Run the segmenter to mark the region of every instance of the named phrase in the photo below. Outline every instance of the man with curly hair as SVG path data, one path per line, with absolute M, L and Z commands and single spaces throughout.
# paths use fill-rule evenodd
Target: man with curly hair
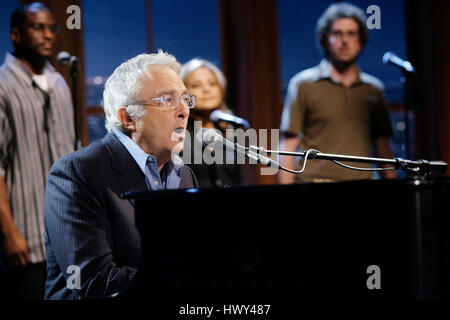
M 297 74 L 290 80 L 282 116 L 281 129 L 282 135 L 281 148 L 286 151 L 296 151 L 299 147 L 303 150 L 316 149 L 324 153 L 341 154 L 357 156 L 370 156 L 370 146 L 373 144 L 376 155 L 383 158 L 393 158 L 388 139 L 392 132 L 383 86 L 380 80 L 361 71 L 356 63 L 368 41 L 368 31 L 366 25 L 366 17 L 363 11 L 359 8 L 347 3 L 339 3 L 329 6 L 318 20 L 316 30 L 318 44 L 325 57 L 318 66 L 303 71 Z M 338 166 L 328 161 L 315 160 L 308 163 L 306 170 L 303 174 L 297 176 L 281 171 L 278 179 L 282 183 L 334 181 L 368 179 L 372 176 L 369 171 L 353 171 Z M 293 169 L 295 166 L 293 157 L 285 157 L 281 160 L 284 166 Z M 384 178 L 396 178 L 396 171 L 385 171 Z

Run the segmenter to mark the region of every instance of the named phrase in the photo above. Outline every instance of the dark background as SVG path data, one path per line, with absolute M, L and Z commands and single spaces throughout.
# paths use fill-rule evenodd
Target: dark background
M 182 64 L 195 57 L 211 60 L 224 70 L 229 82 L 228 100 L 237 115 L 248 119 L 254 128 L 277 129 L 279 125 L 284 96 L 289 79 L 299 71 L 317 64 L 322 57 L 315 43 L 315 24 L 322 12 L 334 1 L 320 0 L 313 1 L 273 0 L 106 0 L 63 1 L 44 0 L 63 29 L 56 44 L 55 56 L 61 49 L 78 56 L 82 62 L 79 83 L 78 129 L 84 145 L 105 135 L 102 101 L 103 86 L 107 78 L 120 63 L 140 53 L 153 52 L 159 48 L 174 54 Z M 448 22 L 444 14 L 450 6 L 446 1 L 359 0 L 350 2 L 365 10 L 371 4 L 381 8 L 381 29 L 370 30 L 370 41 L 359 61 L 362 70 L 379 78 L 385 85 L 394 133 L 391 143 L 396 157 L 405 157 L 404 124 L 404 108 L 405 102 L 400 69 L 382 64 L 381 58 L 386 51 L 394 51 L 398 56 L 409 59 L 418 70 L 418 80 L 410 118 L 412 158 L 440 159 L 449 161 L 450 140 L 448 128 L 450 121 L 448 108 L 449 82 L 443 75 L 448 68 Z M 0 53 L 11 50 L 9 34 L 9 16 L 16 5 L 33 1 L 6 0 L 1 3 Z M 82 14 L 81 30 L 69 30 L 66 26 L 66 7 L 72 4 L 80 5 Z M 273 183 L 275 178 L 253 175 L 248 177 L 249 183 Z M 70 85 L 69 70 L 57 66 Z

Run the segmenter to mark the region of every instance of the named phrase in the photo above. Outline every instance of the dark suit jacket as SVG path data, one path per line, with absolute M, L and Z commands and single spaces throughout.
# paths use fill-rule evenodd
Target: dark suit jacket
M 44 213 L 45 227 L 45 241 L 47 257 L 47 275 L 45 299 L 76 299 L 85 297 L 106 296 L 125 291 L 135 279 L 138 271 L 141 253 L 140 235 L 135 225 L 134 205 L 131 200 L 122 199 L 120 195 L 128 191 L 137 190 L 147 190 L 144 174 L 130 154 L 113 133 L 109 133 L 102 141 L 93 143 L 86 148 L 70 154 L 58 160 L 51 169 L 46 188 Z M 190 167 L 185 166 L 180 170 L 181 178 L 179 188 L 197 188 L 198 183 Z M 80 288 L 71 289 L 67 285 L 67 279 L 72 286 L 77 286 L 77 266 L 81 271 L 79 279 Z

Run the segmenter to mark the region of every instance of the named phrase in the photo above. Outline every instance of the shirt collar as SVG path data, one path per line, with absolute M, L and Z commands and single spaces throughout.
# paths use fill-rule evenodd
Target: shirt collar
M 31 71 L 18 59 L 14 56 L 11 53 L 7 52 L 5 58 L 5 65 L 11 69 L 22 78 L 22 80 L 29 84 L 31 86 L 33 82 L 33 75 Z M 57 73 L 53 66 L 47 61 L 42 74 L 45 74 L 48 80 L 48 84 L 49 92 L 53 88 L 56 81 Z
M 324 59 L 319 63 L 318 68 L 319 79 L 322 79 L 331 78 L 331 64 L 328 60 Z
M 113 132 L 119 140 L 125 147 L 131 155 L 138 165 L 141 170 L 145 175 L 145 170 L 146 162 L 149 157 L 157 164 L 157 160 L 154 155 L 148 154 L 135 142 L 129 137 L 119 129 L 113 129 Z M 165 164 L 164 170 L 169 170 L 166 172 L 170 172 L 174 169 L 177 174 L 181 168 L 184 164 L 181 158 L 177 155 L 175 155 L 173 161 L 172 160 Z
M 322 59 L 317 68 L 318 68 L 318 80 L 325 79 L 329 79 L 334 82 L 335 82 L 331 77 L 331 63 L 326 59 Z M 357 77 L 355 81 L 352 85 L 362 82 L 360 75 L 360 70 L 358 66 L 357 68 Z

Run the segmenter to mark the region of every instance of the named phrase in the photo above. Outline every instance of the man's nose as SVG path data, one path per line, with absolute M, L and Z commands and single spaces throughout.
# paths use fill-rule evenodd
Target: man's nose
M 44 29 L 44 38 L 52 40 L 55 38 L 55 34 L 54 33 L 50 28 L 51 27 L 46 26 Z
M 178 107 L 177 112 L 177 116 L 183 118 L 183 119 L 189 116 L 189 108 L 186 102 L 182 99 L 181 100 Z

